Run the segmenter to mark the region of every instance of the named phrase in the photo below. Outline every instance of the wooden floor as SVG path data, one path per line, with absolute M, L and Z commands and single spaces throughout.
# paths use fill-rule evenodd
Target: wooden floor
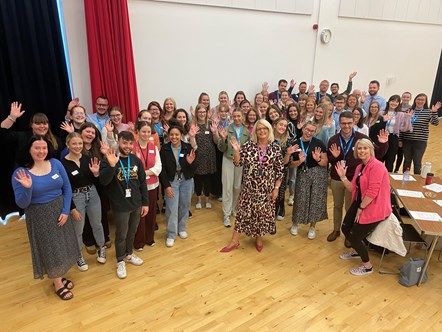
M 222 226 L 221 202 L 213 202 L 213 210 L 192 210 L 194 214 L 188 225 L 189 238 L 185 240 L 178 239 L 173 248 L 165 248 L 165 219 L 163 214 L 159 219 L 160 229 L 156 235 L 157 246 L 146 249 L 138 255 L 146 261 L 141 267 L 127 266 L 128 278 L 120 281 L 116 276 L 115 255 L 114 246 L 108 252 L 108 261 L 104 266 L 97 263 L 94 256 L 84 253 L 90 268 L 88 272 L 79 272 L 74 266 L 67 276 L 75 282 L 74 300 L 64 302 L 58 299 L 49 280 L 34 280 L 25 223 L 21 221 L 11 221 L 6 226 L 0 225 L 0 303 L 1 331 L 248 331 L 379 331 L 384 330 L 407 331 L 442 331 L 442 263 L 438 262 L 436 251 L 430 263 L 428 282 L 420 287 L 405 288 L 398 283 L 398 276 L 374 274 L 362 277 L 349 275 L 349 269 L 359 264 L 359 260 L 345 261 L 337 257 L 344 250 L 343 239 L 330 243 L 325 240 L 332 227 L 331 219 L 318 224 L 317 239 L 307 240 L 307 227 L 300 227 L 299 236 L 290 236 L 290 216 L 277 224 L 277 235 L 265 237 L 263 253 L 256 252 L 252 239 L 242 238 L 240 249 L 228 254 L 219 254 L 219 249 L 228 243 L 233 231 Z M 437 177 L 442 175 L 442 160 L 440 149 L 441 128 L 432 128 L 431 139 L 424 161 L 431 160 Z M 384 268 L 395 270 L 408 259 L 392 253 L 386 257 Z M 411 257 L 424 257 L 424 251 L 412 247 Z M 380 255 L 371 251 L 372 261 L 377 268 Z M 332 199 L 328 199 L 329 217 L 332 218 Z M 290 206 L 287 215 L 292 215 Z

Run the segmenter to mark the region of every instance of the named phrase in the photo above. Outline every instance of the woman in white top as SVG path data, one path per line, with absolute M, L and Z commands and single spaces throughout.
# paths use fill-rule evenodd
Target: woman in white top
M 354 119 L 354 126 L 353 128 L 355 132 L 359 132 L 367 136 L 369 135 L 369 130 L 368 126 L 364 123 L 363 115 L 363 111 L 360 107 L 356 106 L 352 111 Z
M 102 137 L 103 141 L 107 143 L 112 149 L 117 149 L 118 134 L 123 131 L 129 131 L 131 127 L 127 124 L 122 122 L 123 116 L 121 108 L 118 106 L 113 106 L 109 112 L 110 119 L 102 130 Z

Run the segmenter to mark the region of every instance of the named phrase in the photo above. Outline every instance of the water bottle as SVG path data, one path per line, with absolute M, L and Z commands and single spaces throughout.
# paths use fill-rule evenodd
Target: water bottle
M 404 184 L 404 185 L 408 183 L 410 179 L 410 168 L 407 168 L 405 172 L 403 173 L 403 177 L 402 184 Z
M 422 178 L 426 178 L 428 173 L 431 173 L 431 169 L 432 165 L 431 162 L 426 162 L 424 166 L 422 168 L 421 172 L 421 176 Z

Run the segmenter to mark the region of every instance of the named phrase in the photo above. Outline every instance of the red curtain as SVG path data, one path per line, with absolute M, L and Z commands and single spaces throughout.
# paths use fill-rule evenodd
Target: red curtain
M 111 105 L 117 105 L 122 108 L 124 115 L 124 122 L 134 121 L 139 110 L 136 79 L 132 47 L 129 19 L 127 4 L 127 0 L 84 0 L 90 73 L 92 99 L 100 95 L 106 95 L 109 99 Z

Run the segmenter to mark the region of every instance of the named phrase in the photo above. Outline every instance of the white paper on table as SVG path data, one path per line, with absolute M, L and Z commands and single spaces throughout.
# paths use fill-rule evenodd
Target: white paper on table
M 423 186 L 423 188 L 431 190 L 438 193 L 441 192 L 442 192 L 442 185 L 435 183 L 429 185 Z
M 435 221 L 442 222 L 442 219 L 438 213 L 428 212 L 413 211 L 409 211 L 411 215 L 414 219 L 422 220 Z
M 395 180 L 402 181 L 403 179 L 403 175 L 401 174 L 390 174 L 391 177 Z M 416 181 L 416 179 L 414 177 L 410 175 L 409 180 L 410 181 Z
M 419 191 L 405 190 L 401 189 L 397 189 L 397 193 L 401 196 L 411 197 L 420 198 L 425 198 L 425 197 L 423 193 Z
M 433 200 L 435 203 L 442 207 L 442 200 Z

